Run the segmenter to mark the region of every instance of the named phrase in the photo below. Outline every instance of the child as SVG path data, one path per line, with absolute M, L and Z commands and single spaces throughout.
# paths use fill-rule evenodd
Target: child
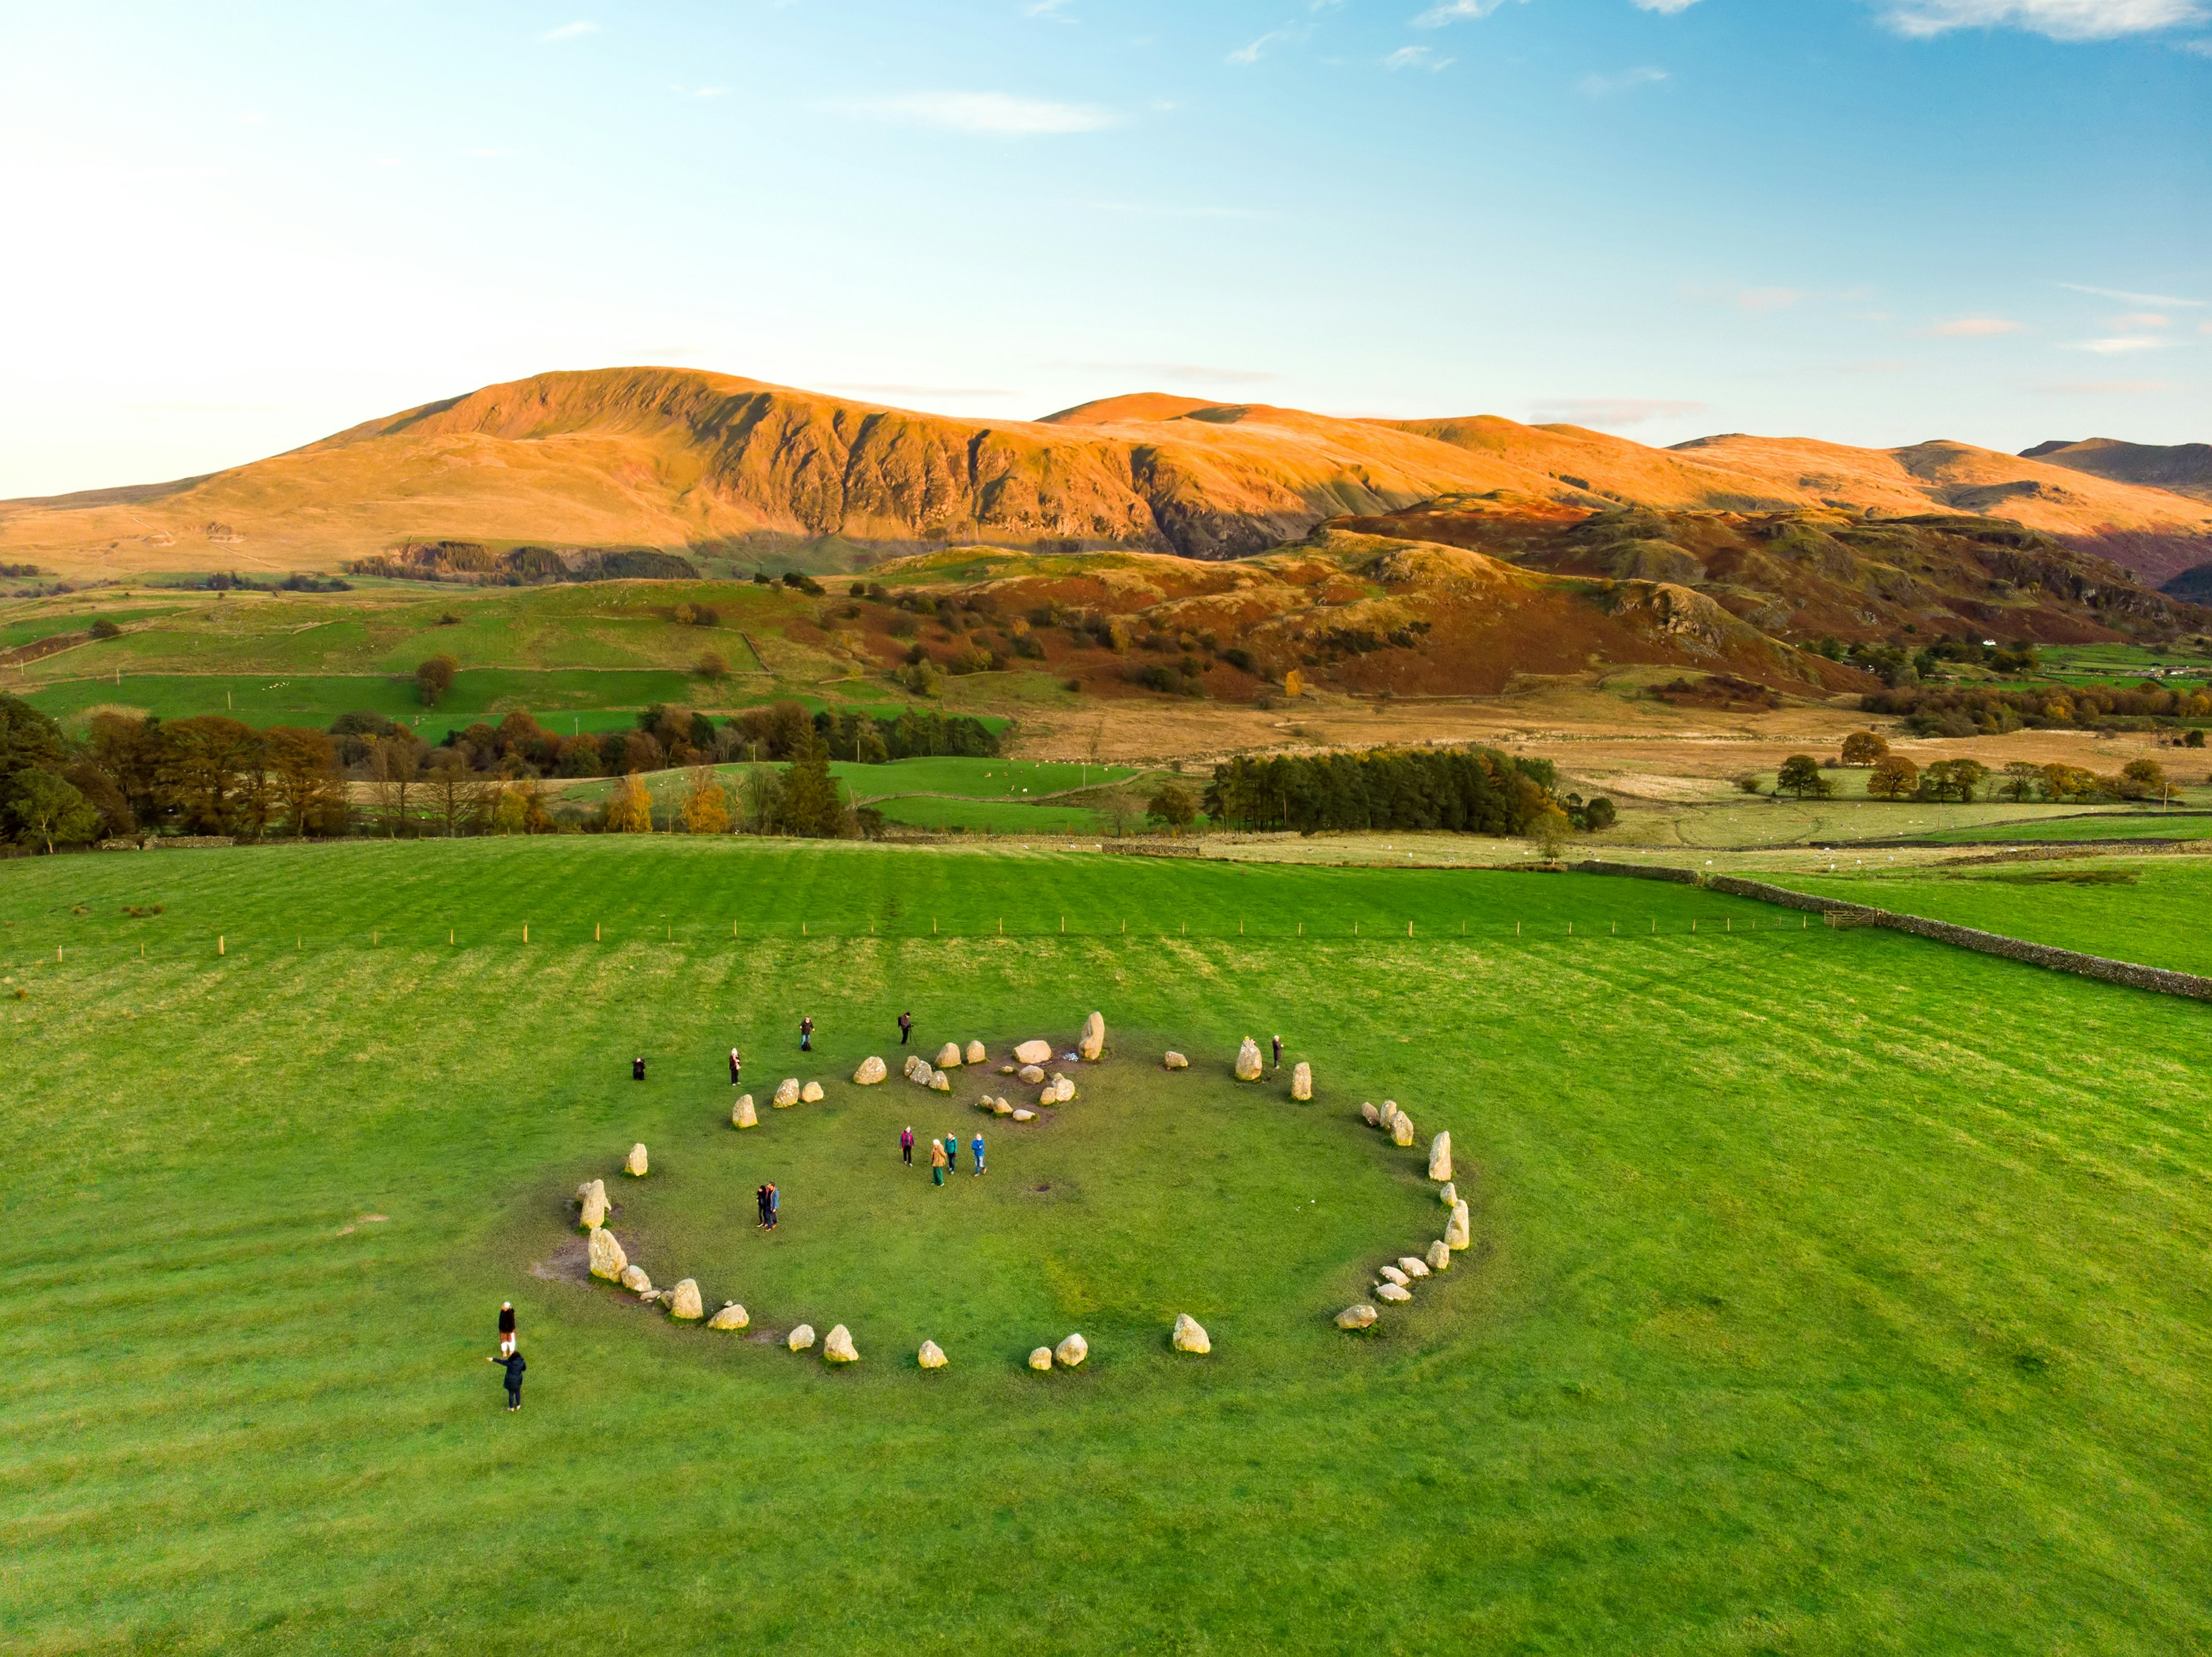
M 503 1301 L 499 1314 L 500 1353 L 502 1359 L 513 1355 L 516 1346 L 516 1316 L 510 1301 Z
M 503 1368 L 508 1412 L 514 1412 L 521 1408 L 520 1393 L 523 1374 L 527 1366 L 521 1355 L 510 1347 L 499 1356 L 486 1361 L 499 1365 Z

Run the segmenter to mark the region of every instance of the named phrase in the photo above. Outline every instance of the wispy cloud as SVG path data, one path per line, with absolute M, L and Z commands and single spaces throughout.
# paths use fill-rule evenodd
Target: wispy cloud
M 1638 9 L 1668 15 L 1679 14 L 1695 3 L 1698 0 L 1631 0 Z
M 1881 0 L 1887 6 L 1884 20 L 1895 31 L 1911 38 L 1929 38 L 1962 28 L 2014 27 L 2064 41 L 2102 40 L 2183 27 L 2204 21 L 2211 15 L 2203 0 Z
M 972 133 L 1006 137 L 1067 134 L 1101 131 L 1118 123 L 1115 113 L 1095 105 L 1056 102 L 994 93 L 918 93 L 868 99 L 836 101 L 823 107 L 836 113 L 866 119 L 933 125 Z
M 2025 325 L 2008 320 L 1984 317 L 1966 317 L 1947 321 L 1917 331 L 1919 337 L 1942 338 L 1973 338 L 1999 337 L 2024 332 Z
M 2132 335 L 2098 338 L 2073 343 L 2066 348 L 2106 356 L 2119 356 L 2166 348 L 2172 342 L 2146 336 Z
M 544 44 L 555 44 L 574 40 L 599 31 L 599 25 L 592 21 L 580 20 L 554 28 L 540 35 L 538 40 Z
M 2101 287 L 2060 282 L 2057 286 L 2067 290 L 2146 306 L 2174 307 L 2191 308 L 2203 308 L 2208 304 L 2206 301 L 2107 289 Z
M 1707 406 L 1702 402 L 1674 399 L 1623 398 L 1566 399 L 1543 400 L 1532 405 L 1531 418 L 1535 424 L 1564 423 L 1603 428 L 1639 424 L 1656 419 L 1674 418 L 1701 411 Z
M 1440 27 L 1463 21 L 1486 17 L 1500 9 L 1509 0 L 1442 0 L 1412 20 L 1414 27 L 1426 28 Z
M 2034 386 L 2032 389 L 2042 393 L 2075 396 L 2094 396 L 2148 393 L 2173 389 L 2173 382 L 2156 381 L 2099 381 L 2053 382 Z
M 1066 21 L 1073 21 L 1065 15 L 1073 0 L 1031 0 L 1031 3 L 1023 6 L 1023 15 L 1031 17 L 1053 19 Z
M 1310 36 L 1310 26 L 1293 21 L 1266 33 L 1227 55 L 1225 61 L 1231 65 L 1248 66 L 1257 62 L 1262 55 L 1276 46 L 1301 41 Z
M 2171 326 L 2171 319 L 2164 314 L 2152 311 L 2125 314 L 2111 319 L 2107 326 L 2122 330 L 2139 330 L 2149 328 L 2164 328 Z
M 1641 66 L 1612 74 L 1590 73 L 1583 76 L 1577 83 L 1579 89 L 1586 97 L 1599 98 L 1612 96 L 1644 86 L 1663 82 L 1669 78 L 1668 72 L 1654 67 Z
M 1433 48 L 1423 46 L 1407 46 L 1395 50 L 1382 60 L 1382 65 L 1388 70 L 1425 69 L 1433 71 L 1440 70 L 1455 62 L 1455 58 L 1438 55 Z

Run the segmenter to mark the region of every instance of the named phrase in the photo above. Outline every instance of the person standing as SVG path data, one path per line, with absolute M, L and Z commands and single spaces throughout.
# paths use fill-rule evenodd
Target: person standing
M 487 1362 L 501 1366 L 504 1371 L 504 1382 L 507 1396 L 507 1411 L 513 1412 L 521 1409 L 520 1392 L 523 1375 L 527 1365 L 519 1351 L 510 1348 L 504 1350 L 500 1356 L 488 1358 Z
M 757 1222 L 758 1228 L 766 1229 L 769 1222 L 768 1186 L 764 1184 L 756 1188 Z
M 510 1301 L 503 1301 L 498 1317 L 501 1356 L 504 1358 L 513 1354 L 516 1345 L 516 1315 Z
M 903 1130 L 900 1138 L 900 1144 L 903 1164 L 910 1167 L 913 1164 L 913 1154 L 915 1137 L 913 1129 L 909 1125 Z
M 972 1172 L 975 1176 L 981 1176 L 985 1171 L 985 1142 L 983 1136 L 979 1132 L 973 1138 L 971 1148 L 974 1166 Z
M 633 1059 L 633 1080 L 641 1081 L 646 1079 L 646 1062 L 641 1056 Z
M 730 1081 L 733 1087 L 740 1085 L 742 1061 L 738 1049 L 733 1045 L 729 1053 Z
M 772 1182 L 767 1186 L 768 1198 L 768 1211 L 767 1217 L 768 1229 L 772 1232 L 778 1227 L 780 1216 L 780 1189 Z
M 933 1139 L 931 1153 L 931 1165 L 933 1185 L 942 1187 L 949 1161 L 943 1142 Z
M 810 1015 L 803 1015 L 799 1026 L 801 1038 L 799 1046 L 801 1051 L 811 1051 L 811 1040 L 814 1027 L 814 1022 Z
M 900 1032 L 900 1045 L 904 1046 L 908 1044 L 913 1024 L 913 1020 L 910 1012 L 903 1011 L 898 1015 L 897 1023 Z
M 947 1154 L 948 1172 L 957 1172 L 959 1142 L 956 1132 L 948 1132 L 944 1137 L 944 1144 Z
M 1282 1057 L 1283 1044 L 1280 1035 L 1277 1034 L 1272 1038 L 1273 1053 L 1273 1068 L 1279 1069 Z

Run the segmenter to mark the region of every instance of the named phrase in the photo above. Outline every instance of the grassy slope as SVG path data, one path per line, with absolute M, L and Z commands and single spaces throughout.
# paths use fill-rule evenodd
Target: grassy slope
M 1946 844 L 1972 844 L 1997 842 L 2091 841 L 2145 838 L 2189 840 L 2212 838 L 2212 816 L 2172 814 L 2146 816 L 2095 815 L 2021 822 L 2007 826 L 1968 827 L 1948 831 L 1926 837 L 1932 841 Z
M 544 1651 L 587 1625 L 595 1650 L 859 1649 L 1671 1651 L 2177 1651 L 2206 1635 L 2205 1158 L 2196 1008 L 1868 932 L 1712 933 L 1717 919 L 1773 911 L 1647 883 L 684 842 L 664 838 L 52 859 L 0 868 L 14 1108 L 0 1119 L 15 1266 L 0 1287 L 12 1389 L 0 1454 L 0 1600 L 18 1651 Z M 994 1130 L 994 1177 L 933 1193 L 888 1162 L 896 1127 L 941 1125 L 903 1083 L 861 1096 L 838 1080 L 908 1005 L 924 1039 L 1057 1033 L 1103 1006 L 1131 1063 L 1041 1135 Z M 853 1374 L 662 1323 L 604 1288 L 530 1276 L 563 1245 L 561 1199 L 642 1137 L 657 1169 L 618 1217 L 657 1276 L 851 1325 L 868 1361 Z M 1410 1246 L 1437 1225 L 1415 1156 L 1382 1149 L 1348 1112 L 1387 1093 L 1456 1140 L 1478 1248 L 1370 1341 L 1326 1326 L 1388 1240 Z M 828 1102 L 733 1136 L 719 1051 L 737 1039 L 769 1081 L 802 1008 L 821 1020 Z M 1241 1035 L 1279 1028 L 1318 1065 L 1322 1098 L 1305 1110 L 1209 1076 Z M 522 1309 L 531 1407 L 507 1418 L 481 1355 L 501 1296 Z M 1018 1350 L 1080 1325 L 1097 1353 L 1086 1374 L 1031 1378 Z M 1214 1307 L 1215 1358 L 1171 1362 L 1163 1319 Z M 742 1192 L 773 1176 L 793 1195 L 775 1245 L 750 1233 Z M 951 1329 L 955 1368 L 925 1379 L 901 1359 L 919 1330 Z M 1173 1037 L 1202 1068 L 1172 1082 L 1138 1062 Z M 1665 935 L 1590 935 L 1656 916 Z

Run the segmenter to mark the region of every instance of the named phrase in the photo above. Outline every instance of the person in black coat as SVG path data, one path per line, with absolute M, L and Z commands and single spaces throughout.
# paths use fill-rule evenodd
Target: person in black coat
M 521 1409 L 520 1394 L 523 1375 L 527 1365 L 519 1350 L 509 1350 L 504 1355 L 489 1358 L 486 1362 L 501 1366 L 504 1371 L 505 1386 L 507 1394 L 507 1409 L 510 1413 Z
M 516 1316 L 511 1302 L 503 1301 L 498 1317 L 501 1356 L 504 1358 L 514 1352 L 516 1343 Z
M 633 1080 L 642 1081 L 646 1079 L 646 1062 L 641 1056 L 633 1060 Z
M 900 1044 L 902 1047 L 908 1044 L 913 1024 L 911 1012 L 902 1011 L 898 1016 L 896 1022 L 901 1033 Z
M 730 1050 L 729 1057 L 730 1081 L 732 1086 L 741 1085 L 742 1059 L 738 1049 L 734 1046 Z
M 800 1051 L 811 1051 L 811 1041 L 814 1028 L 814 1022 L 810 1014 L 802 1017 L 799 1026 L 800 1035 Z

